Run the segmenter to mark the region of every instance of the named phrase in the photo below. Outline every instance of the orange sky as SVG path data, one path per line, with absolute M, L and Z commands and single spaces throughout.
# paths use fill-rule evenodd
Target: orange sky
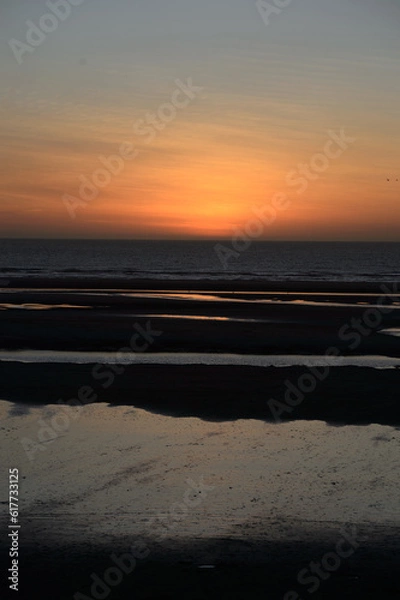
M 355 30 L 342 32 L 343 44 L 334 48 L 335 22 L 324 23 L 324 12 L 318 15 L 319 34 L 308 38 L 308 45 L 293 35 L 292 24 L 302 17 L 307 28 L 307 15 L 293 11 L 281 15 L 278 30 L 271 31 L 268 39 L 260 16 L 246 14 L 248 28 L 253 28 L 253 47 L 242 43 L 250 31 L 237 32 L 222 43 L 206 31 L 197 32 L 196 44 L 206 53 L 206 41 L 213 46 L 214 64 L 194 58 L 190 44 L 186 57 L 172 45 L 173 36 L 162 38 L 148 65 L 129 65 L 135 76 L 127 76 L 128 58 L 120 54 L 102 54 L 102 70 L 97 54 L 78 61 L 58 55 L 57 38 L 47 41 L 19 67 L 4 59 L 1 65 L 7 92 L 1 103 L 0 230 L 1 237 L 111 237 L 228 238 L 252 218 L 251 206 L 268 204 L 276 192 L 287 193 L 291 206 L 261 233 L 264 239 L 400 239 L 399 182 L 398 152 L 400 135 L 398 108 L 400 74 L 391 27 L 382 17 L 376 28 L 377 41 L 361 38 L 361 28 L 372 25 L 363 12 L 353 14 Z M 312 163 L 318 153 L 324 152 L 330 131 L 342 130 L 356 140 L 336 158 L 328 157 L 324 169 L 317 173 L 312 166 L 305 191 L 298 193 L 300 186 L 288 185 L 288 174 Z M 82 178 L 93 185 L 105 159 L 120 152 L 121 144 L 132 144 L 139 154 L 134 158 L 119 159 L 119 173 L 107 174 L 107 185 L 92 187 L 92 198 L 79 193 Z M 174 96 L 180 99 L 173 118 L 159 122 L 161 130 L 133 127 L 150 113 L 161 112 Z M 177 79 L 185 83 L 189 76 L 203 90 L 190 99 L 181 92 L 178 97 Z M 320 39 L 325 30 L 332 35 L 327 51 Z M 79 36 L 78 23 L 70 23 L 69 36 Z M 82 14 L 89 20 L 90 10 L 87 6 Z

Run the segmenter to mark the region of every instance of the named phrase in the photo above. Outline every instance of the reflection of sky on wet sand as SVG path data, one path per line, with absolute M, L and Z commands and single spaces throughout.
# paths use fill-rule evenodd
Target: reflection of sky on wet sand
M 107 305 L 108 301 L 119 299 L 123 301 L 129 298 L 132 302 L 131 309 L 135 308 L 135 300 L 141 301 L 145 300 L 164 301 L 175 310 L 183 311 L 181 315 L 176 315 L 175 318 L 184 317 L 185 309 L 193 302 L 199 306 L 203 305 L 203 311 L 206 313 L 212 303 L 216 307 L 233 306 L 237 308 L 254 305 L 258 308 L 264 306 L 283 306 L 332 307 L 379 308 L 381 303 L 388 304 L 393 312 L 399 310 L 400 303 L 396 294 L 383 294 L 365 293 L 355 294 L 351 293 L 297 292 L 203 292 L 194 290 L 189 292 L 176 291 L 150 290 L 140 290 L 133 292 L 128 292 L 120 290 L 94 291 L 82 290 L 78 292 L 70 290 L 25 290 L 33 299 L 29 302 L 20 299 L 22 290 L 18 290 L 15 297 L 7 290 L 0 293 L 0 297 L 9 301 L 0 303 L 0 310 L 15 309 L 33 310 L 94 308 L 100 304 Z M 204 315 L 207 319 L 222 320 L 218 317 Z M 199 316 L 203 316 L 201 308 L 199 308 Z M 237 319 L 236 320 L 250 321 L 253 319 Z M 157 316 L 169 317 L 169 314 Z M 122 307 L 127 307 L 123 302 Z
M 243 318 L 245 319 L 226 317 L 221 317 L 201 315 L 185 315 L 163 314 L 150 314 L 149 313 L 141 316 L 150 317 L 155 317 L 177 319 L 193 320 L 208 321 L 219 321 L 242 322 L 258 322 L 260 319 L 249 319 Z
M 371 522 L 386 524 L 400 521 L 397 468 L 400 431 L 380 425 L 331 427 L 320 421 L 271 424 L 250 420 L 211 424 L 196 418 L 176 418 L 156 415 L 127 406 L 112 407 L 101 404 L 87 405 L 81 409 L 68 407 L 69 427 L 52 442 L 45 442 L 30 462 L 21 444 L 23 438 L 37 439 L 40 426 L 63 413 L 61 406 L 32 407 L 28 415 L 10 411 L 10 403 L 0 401 L 0 414 L 5 432 L 5 444 L 0 452 L 2 463 L 8 463 L 10 455 L 24 477 L 21 484 L 21 499 L 24 515 L 32 519 L 33 526 L 40 527 L 43 537 L 60 535 L 62 539 L 79 534 L 85 539 L 97 540 L 105 535 L 157 535 L 148 522 L 157 513 L 169 514 L 185 497 L 189 480 L 206 485 L 202 500 L 189 508 L 172 532 L 172 537 L 256 536 L 271 538 L 292 534 L 281 526 L 291 520 L 300 523 Z
M 20 304 L 12 303 L 2 303 L 0 306 L 0 310 L 16 309 L 23 310 L 41 310 L 64 309 L 90 309 L 91 307 L 87 306 L 83 306 L 68 304 L 53 304 L 31 303 L 24 303 Z
M 282 295 L 278 292 L 256 292 L 222 293 L 216 292 L 213 294 L 208 293 L 194 292 L 187 293 L 175 292 L 136 292 L 132 293 L 123 293 L 119 295 L 135 298 L 154 298 L 168 300 L 184 300 L 228 303 L 238 303 L 290 305 L 297 304 L 308 306 L 342 306 L 353 307 L 364 306 L 379 307 L 378 299 L 382 298 L 382 294 L 357 294 L 357 300 L 354 294 L 332 293 L 286 293 Z M 392 299 L 391 307 L 400 305 L 400 302 L 395 300 L 399 297 L 394 294 L 385 294 L 385 300 Z M 335 298 L 336 301 L 331 301 L 330 297 Z M 365 300 L 358 299 L 365 297 Z
M 336 367 L 353 366 L 367 367 L 378 369 L 400 368 L 400 358 L 376 355 L 362 356 L 291 355 L 258 355 L 219 353 L 195 353 L 163 352 L 159 353 L 121 352 L 90 352 L 68 351 L 38 350 L 20 350 L 16 351 L 0 350 L 0 361 L 8 362 L 13 361 L 27 363 L 41 363 L 58 364 L 62 363 L 87 364 L 156 364 L 187 365 L 191 364 L 216 365 L 225 365 L 265 367 L 278 367 L 303 366 L 311 367 L 328 366 Z

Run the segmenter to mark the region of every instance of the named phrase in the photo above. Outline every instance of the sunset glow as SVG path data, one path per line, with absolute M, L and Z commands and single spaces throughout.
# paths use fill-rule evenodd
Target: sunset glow
M 143 2 L 136 6 L 123 2 L 115 10 L 101 0 L 101 11 L 87 3 L 75 8 L 69 19 L 18 65 L 7 35 L 24 40 L 27 18 L 38 23 L 44 7 L 28 4 L 5 8 L 0 67 L 5 89 L 1 101 L 0 234 L 4 237 L 37 237 L 228 238 L 252 218 L 251 206 L 268 204 L 275 193 L 286 193 L 291 207 L 262 232 L 261 239 L 400 239 L 398 146 L 400 134 L 398 107 L 400 79 L 397 7 L 389 0 L 363 7 L 357 2 L 340 0 L 334 8 L 325 0 L 317 5 L 290 6 L 267 28 L 253 3 L 226 2 L 226 11 L 216 10 L 210 25 L 211 1 L 193 11 L 177 0 L 181 22 L 179 28 L 160 1 L 156 19 Z M 299 186 L 288 184 L 288 174 L 310 164 L 323 150 L 331 133 L 343 131 L 355 141 L 337 158 L 330 158 L 325 169 L 311 172 L 306 191 L 298 192 Z M 163 36 L 146 38 L 163 21 Z M 126 22 L 135 22 L 130 38 Z M 123 145 L 127 154 L 118 160 Z

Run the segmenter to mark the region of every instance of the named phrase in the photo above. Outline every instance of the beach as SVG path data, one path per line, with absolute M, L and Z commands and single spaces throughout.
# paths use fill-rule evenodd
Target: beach
M 0 315 L 3 344 L 0 354 L 2 462 L 19 469 L 20 551 L 20 598 L 30 598 L 30 582 L 40 580 L 42 597 L 143 599 L 268 598 L 288 600 L 310 598 L 400 598 L 400 588 L 396 577 L 395 556 L 398 551 L 399 516 L 397 470 L 399 450 L 399 302 L 394 284 L 331 284 L 273 285 L 203 282 L 143 287 L 143 282 L 100 288 L 98 281 L 75 287 L 69 285 L 44 287 L 42 280 L 3 288 Z M 2 516 L 1 530 L 7 529 L 7 516 Z
M 0 600 L 400 600 L 399 558 L 400 552 L 400 226 L 399 193 L 400 1 L 184 0 L 41 0 L 1 2 L 0 182 Z
M 111 598 L 283 598 L 291 590 L 296 590 L 301 598 L 308 598 L 310 585 L 298 582 L 299 572 L 333 552 L 345 533 L 355 540 L 343 546 L 348 554 L 333 571 L 323 571 L 328 577 L 311 596 L 318 598 L 398 598 L 399 590 L 395 566 L 398 547 L 399 519 L 397 461 L 400 438 L 398 429 L 380 425 L 332 427 L 320 421 L 300 421 L 278 425 L 251 419 L 216 422 L 194 417 L 167 417 L 130 406 L 90 405 L 68 409 L 70 426 L 52 439 L 44 428 L 62 424 L 63 406 L 57 405 L 11 407 L 4 401 L 0 407 L 8 448 L 7 458 L 20 467 L 21 581 L 39 581 L 43 597 L 72 598 L 78 592 L 94 598 L 92 572 L 101 578 L 114 563 L 112 557 L 135 553 L 136 568 L 116 586 L 109 586 Z M 20 441 L 37 439 L 43 437 L 37 453 Z M 29 588 L 21 587 L 21 597 L 30 598 Z
M 397 340 L 381 333 L 400 326 L 400 298 L 396 282 L 369 283 L 309 282 L 264 282 L 255 280 L 251 282 L 205 281 L 153 281 L 145 288 L 146 281 L 75 279 L 55 280 L 39 278 L 17 278 L 1 291 L 0 322 L 4 348 L 17 349 L 29 348 L 59 350 L 117 351 L 127 347 L 134 352 L 232 352 L 242 354 L 323 354 L 333 346 L 342 354 L 364 354 L 398 356 L 399 346 Z

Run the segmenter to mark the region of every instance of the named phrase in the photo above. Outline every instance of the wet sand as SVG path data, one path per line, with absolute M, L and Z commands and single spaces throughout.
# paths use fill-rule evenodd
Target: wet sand
M 120 366 L 103 363 L 91 364 L 0 362 L 1 398 L 17 405 L 57 403 L 58 399 L 64 405 L 85 405 L 92 402 L 104 402 L 113 405 L 123 404 L 145 409 L 151 412 L 176 417 L 193 417 L 213 421 L 227 421 L 241 419 L 255 419 L 272 422 L 296 420 L 323 420 L 334 425 L 353 424 L 357 425 L 374 424 L 400 426 L 400 404 L 399 400 L 400 368 L 380 369 L 357 367 L 330 367 L 327 372 L 322 366 L 316 372 L 305 366 L 271 367 L 192 365 L 135 364 Z M 315 390 L 301 392 L 303 380 L 307 384 L 315 382 Z M 313 373 L 328 372 L 325 380 L 319 381 Z
M 331 291 L 302 291 L 302 285 L 297 290 L 251 291 L 255 284 L 244 291 L 243 282 L 235 292 L 226 282 L 218 282 L 218 290 L 201 291 L 189 286 L 166 290 L 161 287 L 155 289 L 122 291 L 88 290 L 3 289 L 0 295 L 0 328 L 2 349 L 18 349 L 116 351 L 130 343 L 135 328 L 140 327 L 147 342 L 146 352 L 231 352 L 243 354 L 322 354 L 331 346 L 335 346 L 341 354 L 377 354 L 400 357 L 399 341 L 381 332 L 400 327 L 400 301 L 395 284 L 389 284 L 384 288 L 365 285 L 357 287 L 332 284 Z M 143 343 L 135 350 L 141 351 Z
M 1 419 L 8 450 L 0 455 L 3 462 L 20 466 L 21 576 L 21 598 L 29 598 L 33 581 L 40 585 L 42 598 L 73 598 L 78 591 L 91 598 L 92 572 L 102 578 L 113 562 L 111 556 L 137 552 L 136 568 L 111 590 L 110 598 L 186 598 L 190 599 L 221 598 L 284 598 L 287 591 L 296 590 L 300 598 L 398 598 L 400 591 L 395 565 L 400 521 L 397 469 L 400 432 L 392 427 L 379 425 L 331 427 L 320 421 L 271 424 L 249 419 L 218 423 L 191 417 L 176 418 L 157 415 L 133 407 L 90 404 L 81 409 L 69 407 L 70 425 L 53 439 L 41 442 L 41 449 L 28 456 L 20 440 L 37 438 L 40 428 L 62 414 L 63 406 L 13 406 L 0 402 Z M 311 586 L 298 581 L 299 572 L 333 552 L 344 535 L 353 536 L 355 550 L 340 563 L 314 594 L 306 591 Z
M 399 369 L 364 366 L 330 366 L 326 376 L 306 365 L 258 366 L 231 364 L 145 364 L 139 360 L 133 364 L 0 361 L 1 463 L 20 470 L 21 548 L 21 599 L 30 598 L 33 584 L 44 598 L 186 599 L 190 600 L 267 598 L 287 600 L 355 598 L 400 598 L 396 558 L 399 548 L 398 462 L 400 437 Z M 118 282 L 121 293 L 110 292 L 116 281 L 14 280 L 0 295 L 1 350 L 68 350 L 126 352 L 138 324 L 148 352 L 234 352 L 241 356 L 280 354 L 323 356 L 330 345 L 342 356 L 400 356 L 400 339 L 383 333 L 400 325 L 397 288 L 389 283 L 382 318 L 361 337 L 356 347 L 340 331 L 380 303 L 381 286 L 372 284 L 276 284 L 232 282 L 173 282 Z M 104 581 L 106 571 L 116 564 L 111 555 L 136 552 L 136 566 L 114 586 L 92 588 L 92 572 Z M 308 577 L 311 561 L 327 566 L 314 585 L 297 579 L 304 568 Z M 7 539 L 1 536 L 1 570 L 8 568 Z M 332 570 L 332 559 L 345 538 L 347 553 Z M 298 391 L 311 373 L 317 385 L 310 391 Z M 271 399 L 286 406 L 277 419 L 271 407 Z M 7 480 L 1 479 L 0 490 L 5 504 Z M 2 510 L 0 526 L 6 532 L 8 518 Z

